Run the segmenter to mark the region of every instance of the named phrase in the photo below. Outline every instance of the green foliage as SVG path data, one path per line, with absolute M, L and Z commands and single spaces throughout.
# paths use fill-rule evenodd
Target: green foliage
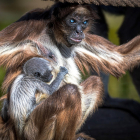
M 3 81 L 5 76 L 5 71 L 1 66 L 0 71 L 0 87 L 3 85 L 2 84 Z M 3 93 L 1 89 L 1 88 L 0 89 L 0 97 Z

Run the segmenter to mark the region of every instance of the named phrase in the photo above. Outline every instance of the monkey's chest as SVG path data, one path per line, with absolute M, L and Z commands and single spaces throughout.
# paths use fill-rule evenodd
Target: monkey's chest
M 79 84 L 81 81 L 81 75 L 76 65 L 74 60 L 72 59 L 74 58 L 67 58 L 69 59 L 65 59 L 63 63 L 63 66 L 67 68 L 68 69 L 68 73 L 65 77 L 64 81 L 67 83 L 69 83 L 79 85 Z
M 79 85 L 79 84 L 81 81 L 81 75 L 78 68 L 77 69 L 77 65 L 76 65 L 73 57 L 72 56 L 72 51 L 70 56 L 66 58 L 58 48 L 58 46 L 57 46 L 52 42 L 50 41 L 49 37 L 45 37 L 48 38 L 46 41 L 44 42 L 46 43 L 42 42 L 43 47 L 44 45 L 46 50 L 47 49 L 46 53 L 47 51 L 48 53 L 48 51 L 52 53 L 54 56 L 55 62 L 52 64 L 54 69 L 53 72 L 54 77 L 53 80 L 55 79 L 60 69 L 60 66 L 66 67 L 68 71 L 68 73 L 63 80 L 62 84 L 61 85 L 61 86 L 65 84 L 66 83 L 74 84 Z
M 63 57 L 63 56 L 57 48 L 55 48 L 54 47 L 54 46 L 50 48 L 52 49 L 48 49 L 54 54 L 56 62 L 54 63 L 53 64 L 54 71 L 53 72 L 54 77 L 53 81 L 55 79 L 60 69 L 60 66 L 62 66 L 66 68 L 67 68 L 68 72 L 63 80 L 62 84 L 60 85 L 64 85 L 66 83 L 74 84 L 79 85 L 79 84 L 81 81 L 81 75 L 77 66 L 75 63 L 74 58 L 72 57 L 67 58 Z

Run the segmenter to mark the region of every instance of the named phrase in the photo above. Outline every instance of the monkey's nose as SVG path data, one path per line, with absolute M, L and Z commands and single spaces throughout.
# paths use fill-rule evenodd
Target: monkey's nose
M 81 30 L 76 30 L 76 33 L 79 34 L 83 33 L 83 31 Z
M 83 33 L 81 26 L 77 26 L 76 31 L 77 34 L 79 34 Z

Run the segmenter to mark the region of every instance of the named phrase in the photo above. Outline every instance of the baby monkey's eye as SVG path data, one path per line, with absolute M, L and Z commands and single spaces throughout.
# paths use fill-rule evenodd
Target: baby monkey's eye
M 40 77 L 42 75 L 38 72 L 35 72 L 34 75 L 36 77 Z

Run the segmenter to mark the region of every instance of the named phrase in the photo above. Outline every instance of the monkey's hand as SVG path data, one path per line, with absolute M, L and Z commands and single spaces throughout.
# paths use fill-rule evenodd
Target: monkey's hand
M 64 67 L 60 66 L 60 73 L 63 73 L 64 75 L 68 74 L 68 70 Z
M 58 90 L 60 84 L 64 78 L 65 76 L 68 72 L 68 70 L 64 67 L 60 67 L 60 71 L 57 75 L 56 79 L 52 82 L 50 86 L 50 91 L 49 89 L 50 93 L 51 94 Z

